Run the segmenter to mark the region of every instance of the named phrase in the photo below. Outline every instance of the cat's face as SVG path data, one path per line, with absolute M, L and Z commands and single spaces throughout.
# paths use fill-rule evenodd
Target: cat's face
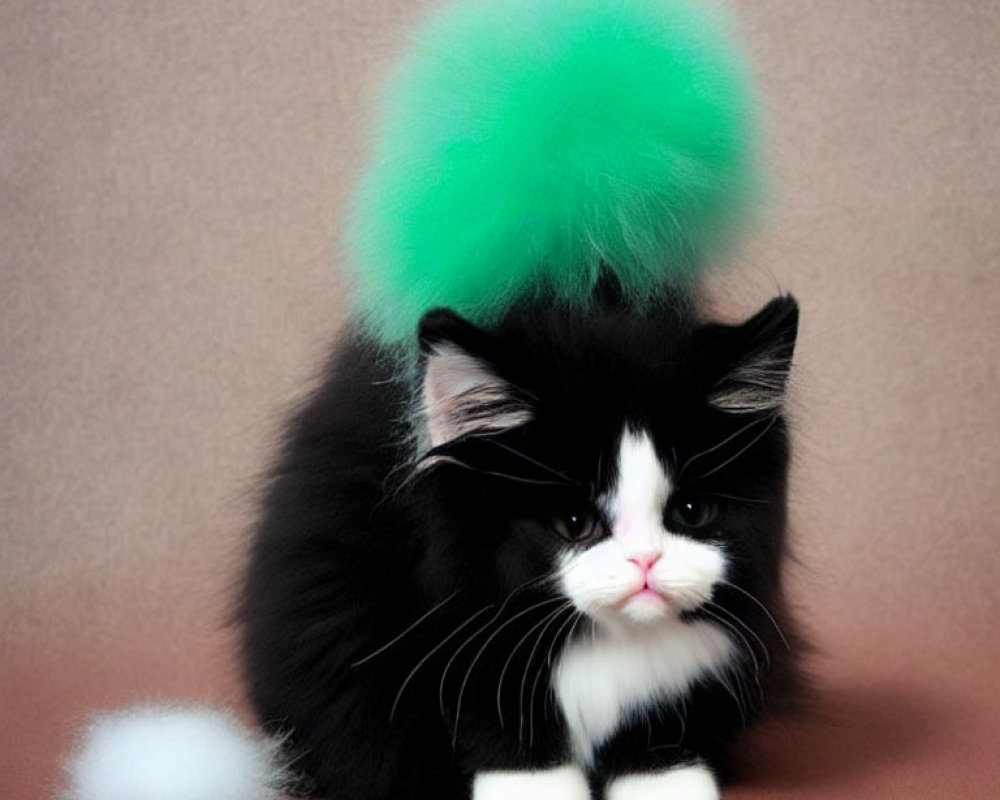
M 449 312 L 432 312 L 422 325 L 424 468 L 436 471 L 436 492 L 452 517 L 450 546 L 481 588 L 489 587 L 499 601 L 531 582 L 539 582 L 605 630 L 627 630 L 716 613 L 727 591 L 765 596 L 776 580 L 783 543 L 787 444 L 781 405 L 796 333 L 797 307 L 791 298 L 778 298 L 742 326 L 702 325 L 684 308 L 669 306 L 643 314 L 601 307 L 585 312 L 526 307 L 514 310 L 492 333 L 483 333 Z
M 558 561 L 559 585 L 577 609 L 607 626 L 648 623 L 697 608 L 712 597 L 713 588 L 726 574 L 726 552 L 722 542 L 694 538 L 691 532 L 709 533 L 717 513 L 711 501 L 692 497 L 688 499 L 676 497 L 669 474 L 648 430 L 625 426 L 617 444 L 610 485 L 594 499 L 593 509 L 571 520 L 558 520 L 560 525 L 590 528 L 585 545 L 564 550 Z

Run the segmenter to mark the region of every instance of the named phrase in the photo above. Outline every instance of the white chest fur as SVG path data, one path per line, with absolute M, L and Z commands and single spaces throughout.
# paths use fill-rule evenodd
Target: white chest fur
M 735 647 L 725 633 L 705 621 L 687 624 L 678 620 L 666 624 L 633 629 L 628 632 L 600 633 L 592 639 L 586 638 L 570 644 L 561 654 L 553 675 L 553 688 L 568 725 L 576 758 L 587 764 L 592 758 L 595 748 L 608 739 L 621 725 L 653 702 L 682 696 L 699 677 L 723 673 L 735 654 Z

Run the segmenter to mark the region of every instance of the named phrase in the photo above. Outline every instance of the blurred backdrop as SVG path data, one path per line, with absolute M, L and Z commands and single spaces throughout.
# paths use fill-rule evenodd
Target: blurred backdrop
M 92 711 L 153 699 L 203 700 L 243 708 L 227 614 L 259 483 L 287 413 L 305 394 L 344 321 L 346 284 L 337 232 L 365 147 L 375 88 L 427 4 L 410 0 L 327 0 L 158 3 L 7 0 L 0 4 L 0 721 L 0 798 L 46 797 L 60 784 L 59 766 L 78 727 Z M 794 601 L 816 641 L 823 719 L 764 728 L 746 750 L 748 780 L 732 797 L 994 797 L 1000 775 L 993 753 L 1000 734 L 1000 694 L 993 673 L 1000 651 L 996 622 L 1000 599 L 1000 3 L 924 0 L 732 0 L 738 30 L 757 72 L 767 113 L 772 192 L 756 234 L 706 288 L 705 307 L 722 317 L 741 317 L 779 289 L 794 292 L 803 308 L 793 406 L 796 440 L 791 507 L 797 560 L 790 573 Z

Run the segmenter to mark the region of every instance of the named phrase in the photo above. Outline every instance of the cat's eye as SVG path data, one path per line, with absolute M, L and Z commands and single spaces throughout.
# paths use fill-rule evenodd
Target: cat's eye
M 695 497 L 681 497 L 670 501 L 667 511 L 667 517 L 668 527 L 679 527 L 684 529 L 695 530 L 704 528 L 714 522 L 718 516 L 719 510 L 718 504 L 708 499 Z
M 595 512 L 584 510 L 563 514 L 553 519 L 552 525 L 557 534 L 566 541 L 574 543 L 590 542 L 602 537 L 604 533 L 604 524 Z

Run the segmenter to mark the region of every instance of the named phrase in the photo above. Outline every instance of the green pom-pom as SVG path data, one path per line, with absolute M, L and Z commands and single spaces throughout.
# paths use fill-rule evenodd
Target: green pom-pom
M 438 11 L 387 88 L 372 166 L 362 181 L 352 212 L 347 240 L 357 275 L 359 309 L 377 337 L 388 343 L 412 336 L 419 317 L 433 306 L 448 306 L 478 323 L 489 323 L 523 292 L 545 290 L 570 303 L 587 303 L 603 264 L 615 270 L 625 291 L 639 304 L 665 283 L 690 283 L 707 255 L 726 242 L 754 192 L 753 106 L 744 68 L 716 13 L 705 6 L 678 0 L 471 0 Z

